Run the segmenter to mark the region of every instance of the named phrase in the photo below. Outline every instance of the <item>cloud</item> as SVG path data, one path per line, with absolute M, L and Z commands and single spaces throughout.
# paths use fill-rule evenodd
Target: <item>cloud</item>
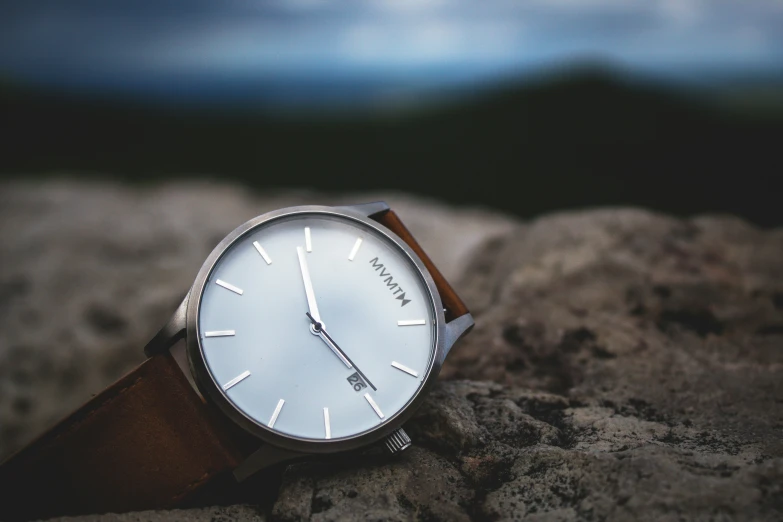
M 139 0 L 125 4 L 92 0 L 71 0 L 66 7 L 58 0 L 40 0 L 0 6 L 0 73 L 10 76 L 99 81 L 103 78 L 165 78 L 172 75 L 246 77 L 254 75 L 303 74 L 328 70 L 359 74 L 379 74 L 456 67 L 464 71 L 515 70 L 579 56 L 602 56 L 638 69 L 673 70 L 686 64 L 731 68 L 750 63 L 778 70 L 783 62 L 783 2 L 768 0 L 459 0 L 240 0 L 229 1 L 191 0 L 186 4 L 172 0 Z

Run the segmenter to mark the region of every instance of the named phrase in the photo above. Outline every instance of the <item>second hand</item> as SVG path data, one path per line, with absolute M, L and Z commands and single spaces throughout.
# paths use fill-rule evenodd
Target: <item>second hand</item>
M 342 355 L 353 367 L 374 391 L 377 391 L 377 389 L 361 370 L 353 362 L 322 327 L 322 323 L 316 321 L 312 315 L 308 312 L 306 312 L 307 317 L 310 319 L 316 332 L 325 336 L 327 340 L 333 344 Z

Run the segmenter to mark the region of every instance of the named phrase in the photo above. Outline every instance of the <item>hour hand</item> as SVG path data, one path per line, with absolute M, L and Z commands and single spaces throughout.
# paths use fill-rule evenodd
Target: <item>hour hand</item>
M 355 366 L 349 357 L 344 353 L 327 332 L 323 324 L 315 319 L 310 313 L 306 313 L 313 326 L 313 331 L 318 334 L 339 358 L 350 368 L 355 368 L 356 371 L 373 390 L 377 391 L 377 389 L 361 370 Z
M 307 300 L 308 306 L 310 313 L 315 319 L 315 321 L 320 323 L 321 320 L 316 301 L 314 292 L 304 251 L 302 247 L 297 247 L 297 252 Z
M 320 337 L 323 341 L 333 352 L 349 369 L 354 367 L 351 363 L 340 349 L 331 339 L 326 333 L 321 322 L 316 320 L 310 313 L 305 313 L 312 323 L 311 330 L 312 332 Z

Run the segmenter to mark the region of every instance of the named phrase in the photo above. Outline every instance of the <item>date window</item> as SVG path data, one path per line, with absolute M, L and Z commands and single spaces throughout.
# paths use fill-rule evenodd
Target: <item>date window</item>
M 367 387 L 367 385 L 360 375 L 358 373 L 354 373 L 348 377 L 347 376 L 347 380 L 356 392 L 360 392 L 363 389 Z

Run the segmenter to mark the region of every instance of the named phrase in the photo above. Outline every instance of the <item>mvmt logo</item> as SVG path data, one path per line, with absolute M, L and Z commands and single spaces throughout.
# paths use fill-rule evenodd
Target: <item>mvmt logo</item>
M 370 262 L 381 278 L 385 278 L 384 281 L 392 293 L 397 296 L 396 299 L 402 301 L 401 306 L 402 308 L 412 300 L 405 299 L 405 291 L 398 285 L 400 284 L 394 282 L 393 277 L 386 269 L 383 264 L 379 262 L 379 258 L 375 256 Z

